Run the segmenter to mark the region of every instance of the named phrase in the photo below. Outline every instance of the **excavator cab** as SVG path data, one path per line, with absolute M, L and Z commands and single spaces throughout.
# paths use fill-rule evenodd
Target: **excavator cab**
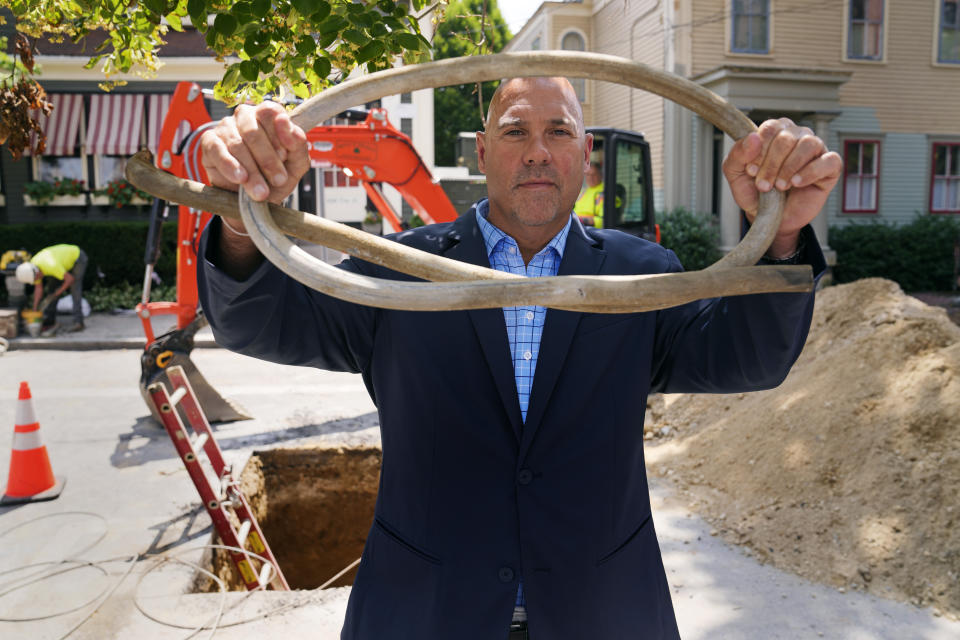
M 655 223 L 650 148 L 642 134 L 620 129 L 591 127 L 586 130 L 594 136 L 594 158 L 602 159 L 604 192 L 604 210 L 603 215 L 604 227 L 616 229 L 656 242 L 660 241 L 659 226 Z

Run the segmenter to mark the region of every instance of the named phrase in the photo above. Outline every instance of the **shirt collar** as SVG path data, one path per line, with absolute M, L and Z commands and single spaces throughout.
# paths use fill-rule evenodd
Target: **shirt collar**
M 477 221 L 483 237 L 488 258 L 492 255 L 502 241 L 517 247 L 516 240 L 507 234 L 486 219 L 489 212 L 489 200 L 485 198 L 477 202 L 476 209 Z M 572 214 L 568 218 L 566 224 L 537 255 L 540 255 L 552 248 L 562 259 L 572 220 Z

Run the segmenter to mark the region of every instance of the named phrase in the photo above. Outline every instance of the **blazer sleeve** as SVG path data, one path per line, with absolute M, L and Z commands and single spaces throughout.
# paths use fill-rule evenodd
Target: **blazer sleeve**
M 653 391 L 673 393 L 725 393 L 761 390 L 776 387 L 784 380 L 803 348 L 810 325 L 814 302 L 814 292 L 745 295 L 705 300 L 657 312 L 651 379 Z M 798 263 L 812 265 L 816 283 L 827 267 L 813 230 L 808 226 L 802 230 L 805 245 Z M 665 271 L 681 271 L 682 267 L 671 251 Z
M 202 235 L 199 248 L 198 283 L 200 303 L 209 321 L 217 343 L 236 352 L 277 363 L 310 366 L 336 371 L 361 372 L 369 366 L 379 312 L 374 308 L 342 301 L 315 291 L 288 277 L 268 261 L 264 261 L 256 271 L 244 281 L 236 281 L 217 268 L 214 250 L 222 229 L 219 218 L 215 217 Z M 346 260 L 337 267 L 360 274 L 363 270 L 356 261 Z

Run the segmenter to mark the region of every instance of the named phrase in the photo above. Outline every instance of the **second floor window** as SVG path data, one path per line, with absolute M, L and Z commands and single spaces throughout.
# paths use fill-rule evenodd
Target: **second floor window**
M 884 0 L 850 0 L 847 58 L 854 59 L 881 60 L 883 55 Z
M 733 0 L 732 10 L 731 51 L 739 53 L 769 53 L 769 0 Z
M 938 49 L 938 62 L 960 63 L 960 0 L 942 0 L 942 9 L 940 19 L 940 25 Z
M 877 200 L 879 176 L 878 169 L 879 161 L 879 141 L 847 141 L 844 146 L 844 158 L 845 172 L 843 190 L 843 213 L 877 213 Z
M 561 49 L 571 51 L 585 51 L 585 42 L 583 37 L 579 34 L 575 32 L 569 32 L 563 36 L 561 43 Z M 581 103 L 585 102 L 585 80 L 582 78 L 571 78 L 570 81 L 574 88 Z

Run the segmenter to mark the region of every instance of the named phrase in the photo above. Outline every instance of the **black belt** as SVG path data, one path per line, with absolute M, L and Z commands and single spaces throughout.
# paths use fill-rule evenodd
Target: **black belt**
M 511 622 L 508 640 L 530 640 L 527 622 L 526 621 L 518 622 Z

